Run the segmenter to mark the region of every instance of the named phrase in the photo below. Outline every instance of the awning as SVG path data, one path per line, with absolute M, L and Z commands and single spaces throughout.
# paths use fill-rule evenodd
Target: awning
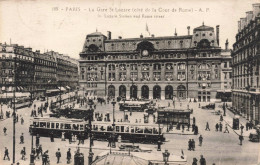
M 12 87 L 8 87 L 8 91 L 12 92 Z
M 23 92 L 25 93 L 21 92 L 17 92 L 15 93 L 16 97 L 30 97 L 30 93 L 28 92 Z
M 20 87 L 21 90 L 23 90 L 23 87 Z
M 47 90 L 46 93 L 59 92 L 61 90 L 57 89 L 49 89 L 51 90 Z
M 67 89 L 72 89 L 68 86 L 66 86 Z
M 2 86 L 2 90 L 5 90 L 6 89 L 5 86 Z

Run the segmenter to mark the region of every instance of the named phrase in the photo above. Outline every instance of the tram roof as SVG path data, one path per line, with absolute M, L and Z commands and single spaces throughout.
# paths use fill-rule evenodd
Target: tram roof
M 134 101 L 128 100 L 130 101 L 120 101 L 119 104 L 138 104 L 136 105 L 141 104 L 146 104 L 151 102 L 149 101 Z
M 74 119 L 60 118 L 34 118 L 31 120 L 35 121 L 44 122 L 42 121 L 49 122 L 68 122 L 66 123 L 70 122 L 72 123 L 75 122 L 86 122 L 82 119 Z
M 146 124 L 138 123 L 134 123 L 120 122 L 115 122 L 115 126 L 121 125 L 125 125 L 129 126 L 133 125 L 134 126 L 151 126 L 158 127 L 158 124 L 152 124 L 148 123 Z M 94 124 L 107 125 L 111 125 L 114 123 L 110 122 L 103 122 L 97 121 L 99 122 L 94 121 L 94 122 L 91 123 Z
M 167 108 L 162 108 L 164 109 L 159 109 L 156 111 L 161 112 L 192 112 L 188 109 L 181 109 Z

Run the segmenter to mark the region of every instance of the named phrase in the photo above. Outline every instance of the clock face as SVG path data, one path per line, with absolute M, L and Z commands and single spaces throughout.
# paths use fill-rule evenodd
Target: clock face
M 143 56 L 148 56 L 149 54 L 150 53 L 146 50 L 143 50 L 142 53 Z

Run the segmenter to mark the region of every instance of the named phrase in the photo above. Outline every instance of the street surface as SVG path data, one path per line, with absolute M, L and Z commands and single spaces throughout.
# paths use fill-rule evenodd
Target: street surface
M 198 108 L 198 103 L 189 103 L 189 107 L 193 109 L 193 113 L 191 116 L 191 124 L 192 122 L 192 117 L 196 117 L 196 125 L 198 125 L 199 130 L 199 135 L 195 135 L 193 135 L 191 131 L 185 131 L 183 134 L 175 129 L 166 134 L 166 124 L 164 127 L 166 141 L 162 146 L 162 152 L 166 149 L 170 152 L 176 155 L 181 155 L 182 149 L 188 160 L 188 164 L 192 164 L 192 161 L 195 156 L 199 161 L 200 155 L 204 156 L 208 164 L 225 165 L 256 165 L 260 161 L 259 159 L 260 143 L 256 143 L 250 142 L 246 136 L 244 137 L 243 146 L 239 145 L 238 135 L 229 127 L 228 128 L 230 133 L 219 132 L 215 131 L 215 125 L 219 120 L 219 115 L 215 115 L 213 110 L 207 110 Z M 16 162 L 28 165 L 30 161 L 31 143 L 31 138 L 29 131 L 31 108 L 24 108 L 17 111 L 19 117 L 19 121 L 16 125 Z M 77 147 L 80 147 L 80 151 L 84 153 L 86 165 L 88 161 L 89 140 L 85 140 L 85 145 L 69 144 L 68 140 L 64 141 L 56 138 L 54 142 L 50 142 L 50 138 L 46 138 L 40 137 L 40 143 L 43 148 L 43 152 L 48 150 L 51 164 L 56 164 L 57 160 L 55 154 L 59 147 L 61 151 L 61 162 L 58 164 L 66 164 L 66 153 L 69 147 L 71 148 L 72 158 L 72 162 L 69 164 L 73 164 L 73 157 Z M 0 141 L 1 139 L 0 148 L 0 165 L 11 165 L 13 153 L 12 147 L 13 140 L 12 131 L 13 129 L 12 118 L 0 120 Z M 94 153 L 94 158 L 100 153 L 105 150 L 109 151 L 108 142 L 94 141 L 93 151 Z M 105 113 L 109 112 L 111 117 L 112 117 L 113 106 L 110 104 L 102 105 L 98 104 L 95 112 Z M 143 112 L 133 112 L 131 117 L 129 112 L 125 112 L 128 114 L 130 122 L 135 122 L 136 120 L 143 122 Z M 115 115 L 116 121 L 123 119 L 124 115 L 124 112 L 118 110 L 118 105 L 116 105 Z M 188 139 L 194 139 L 196 143 L 195 151 L 188 151 Z M 157 152 L 157 145 L 139 144 L 140 147 L 151 148 L 153 152 Z M 9 152 L 10 161 L 7 160 L 3 160 L 5 146 L 8 148 Z M 26 147 L 26 160 L 21 160 L 21 155 L 20 153 L 23 147 Z M 156 105 L 164 106 L 168 106 L 168 101 L 158 101 Z M 25 140 L 25 144 L 19 144 L 21 133 L 24 133 Z M 227 111 L 227 116 L 224 116 L 224 120 L 230 119 L 234 116 L 231 112 Z M 199 146 L 199 136 L 203 135 L 203 142 L 202 146 Z M 210 131 L 205 131 L 206 126 L 206 122 L 208 122 L 210 127 Z M 39 101 L 35 101 L 36 107 L 40 106 L 43 102 Z M 41 158 L 35 161 L 36 165 L 42 164 Z M 188 102 L 182 102 L 181 107 L 187 107 Z M 8 128 L 6 137 L 3 132 L 4 127 Z M 22 115 L 25 121 L 22 126 L 20 121 Z M 3 105 L 4 115 L 7 107 Z M 223 121 L 223 132 L 225 128 L 225 121 Z M 176 102 L 176 108 L 181 104 Z M 206 104 L 201 102 L 201 106 Z M 35 136 L 34 138 L 34 148 L 35 146 Z M 220 107 L 216 106 L 218 111 Z M 243 132 L 247 132 L 245 128 Z

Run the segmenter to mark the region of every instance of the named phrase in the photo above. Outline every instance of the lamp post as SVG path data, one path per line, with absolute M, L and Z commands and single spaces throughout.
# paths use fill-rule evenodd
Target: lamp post
M 93 102 L 90 102 L 88 103 L 90 108 L 89 111 L 90 111 L 89 118 L 89 138 L 90 142 L 89 147 L 89 155 L 88 157 L 89 165 L 91 165 L 93 158 L 94 153 L 92 151 L 92 125 L 91 121 L 92 123 L 93 111 L 93 107 L 92 109 Z
M 59 103 L 60 101 L 60 109 L 61 107 L 61 100 L 62 102 L 61 95 L 61 81 L 59 81 L 60 89 L 59 95 L 60 99 Z
M 158 130 L 158 136 L 159 134 L 158 139 L 158 143 L 157 141 L 158 145 L 157 151 L 161 151 L 161 141 L 160 136 L 161 132 L 160 134 L 161 131 L 160 126 L 160 121 L 158 121 L 162 119 L 159 119 L 159 113 L 158 116 L 157 120 L 159 129 Z
M 167 132 L 169 132 L 168 124 L 169 114 L 167 111 L 166 115 L 167 113 Z
M 114 114 L 116 101 L 115 100 L 114 98 L 112 102 L 111 102 L 113 106 L 113 125 L 112 123 L 113 129 L 113 133 L 112 140 L 113 138 L 112 143 L 112 148 L 115 148 L 116 147 L 115 142 L 115 118 Z
M 15 103 L 16 99 L 14 98 L 16 98 L 15 93 L 16 95 L 16 85 L 17 87 L 16 80 L 16 68 L 17 70 L 16 55 L 14 58 L 14 70 L 13 74 L 14 72 L 14 77 L 13 82 L 14 82 L 13 97 L 13 165 L 15 162 L 15 135 L 16 131 L 15 133 L 16 116 L 16 110 Z
M 33 125 L 31 125 L 30 128 L 31 138 L 32 136 L 31 141 L 31 148 L 30 161 L 30 165 L 35 165 L 34 160 L 33 147 L 33 134 L 32 129 Z
M 4 113 L 3 115 L 2 105 L 3 107 L 2 95 L 1 98 L 1 110 L 0 119 L 3 119 Z

